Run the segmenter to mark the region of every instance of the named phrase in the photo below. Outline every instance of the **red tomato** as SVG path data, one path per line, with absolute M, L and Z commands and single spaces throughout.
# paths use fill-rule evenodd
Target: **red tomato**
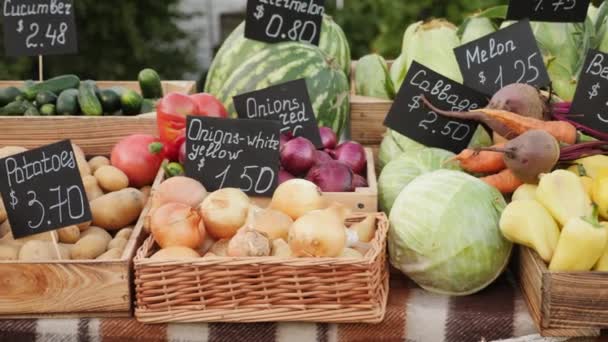
M 166 157 L 172 161 L 177 160 L 177 156 L 182 137 L 185 135 L 186 115 L 196 115 L 197 111 L 197 104 L 187 95 L 181 93 L 171 92 L 161 99 L 157 105 L 157 125 L 160 138 L 166 147 Z
M 121 170 L 128 176 L 129 180 L 130 186 L 138 188 L 152 184 L 161 165 L 165 157 L 165 152 L 162 144 L 159 139 L 153 136 L 144 134 L 134 134 L 123 139 L 116 144 L 111 153 L 111 164 Z
M 196 103 L 197 109 L 197 115 L 211 117 L 219 117 L 224 118 L 228 117 L 228 113 L 223 104 L 216 98 L 212 95 L 207 93 L 199 93 L 197 94 L 190 95 L 190 98 Z

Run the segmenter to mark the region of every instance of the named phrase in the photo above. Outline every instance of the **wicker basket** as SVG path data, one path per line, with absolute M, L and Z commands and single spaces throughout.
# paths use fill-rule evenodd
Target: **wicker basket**
M 377 231 L 371 248 L 363 258 L 286 258 L 268 257 L 246 258 L 212 257 L 178 261 L 158 261 L 147 258 L 158 249 L 150 236 L 140 248 L 134 260 L 135 267 L 136 305 L 135 316 L 140 322 L 149 323 L 180 322 L 268 322 L 291 321 L 334 322 L 355 322 L 376 323 L 382 321 L 385 313 L 388 295 L 388 274 L 386 258 L 386 238 L 389 222 L 384 214 L 377 215 Z M 365 214 L 355 214 L 348 221 L 348 225 L 363 219 Z

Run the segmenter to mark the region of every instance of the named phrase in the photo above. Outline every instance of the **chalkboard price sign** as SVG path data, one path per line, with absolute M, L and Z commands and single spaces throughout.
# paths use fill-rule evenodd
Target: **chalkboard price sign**
M 604 132 L 608 132 L 608 55 L 595 50 L 589 50 L 579 80 L 570 112 L 572 115 L 569 119 Z
M 496 32 L 485 36 L 454 49 L 459 66 L 464 80 L 464 84 L 490 96 L 508 84 L 517 83 L 524 83 L 539 87 L 547 86 L 550 82 L 543 60 L 528 20 L 523 20 Z
M 507 20 L 519 20 L 527 18 L 533 21 L 560 22 L 582 22 L 586 19 L 589 6 L 590 0 L 510 0 L 507 15 Z
M 281 130 L 281 134 L 290 133 L 294 136 L 302 136 L 310 140 L 316 147 L 321 148 L 323 145 L 321 141 L 319 131 L 313 109 L 304 79 L 298 79 L 256 91 L 239 95 L 233 98 L 234 104 L 239 117 L 245 119 L 267 119 L 279 121 L 282 125 Z
M 279 138 L 281 125 L 278 121 L 270 120 L 229 119 L 193 116 L 188 116 L 187 120 L 185 172 L 187 176 L 199 180 L 207 190 L 212 191 L 227 187 L 239 188 L 249 195 L 262 196 L 271 196 L 278 185 L 279 151 Z
M 421 95 L 425 96 L 429 101 L 439 108 L 455 111 L 466 111 L 481 108 L 487 104 L 487 99 L 484 95 L 453 81 L 414 61 L 411 66 L 390 110 L 385 120 L 384 125 L 426 146 L 441 148 L 458 153 L 468 146 L 477 126 L 476 122 L 446 118 L 425 107 L 421 100 Z
M 245 37 L 251 39 L 271 43 L 287 41 L 298 41 L 310 43 L 318 46 L 321 32 L 322 17 L 324 13 L 324 0 L 288 1 L 264 0 L 248 0 L 245 27 Z
M 5 0 L 3 4 L 4 42 L 6 54 L 10 56 L 27 56 L 77 53 L 77 42 L 73 0 Z
M 72 147 L 69 139 L 56 143 L 15 155 L 0 159 L 0 191 L 7 213 L 13 236 L 19 238 L 89 221 L 91 220 L 91 212 Z

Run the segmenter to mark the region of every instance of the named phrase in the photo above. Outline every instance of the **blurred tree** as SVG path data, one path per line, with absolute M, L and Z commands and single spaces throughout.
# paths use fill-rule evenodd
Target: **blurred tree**
M 438 18 L 446 18 L 458 26 L 466 16 L 478 10 L 501 4 L 507 4 L 508 0 L 460 0 L 454 1 L 438 0 L 397 1 L 393 0 L 349 0 L 344 2 L 343 10 L 335 11 L 335 1 L 327 1 L 327 12 L 342 26 L 350 42 L 353 58 L 358 58 L 371 52 L 376 52 L 388 58 L 396 58 L 400 53 L 403 34 L 408 25 L 416 21 L 433 17 Z
M 179 0 L 137 0 L 119 1 L 75 0 L 78 41 L 78 55 L 44 56 L 45 78 L 66 73 L 78 74 L 83 79 L 88 78 L 100 80 L 135 80 L 139 70 L 145 67 L 155 68 L 164 79 L 180 79 L 182 74 L 195 68 L 195 40 L 177 26 L 177 21 L 192 14 L 180 13 L 178 6 Z M 37 57 L 12 58 L 3 56 L 3 41 L 0 47 L 0 79 L 29 79 L 37 77 Z M 0 32 L 0 41 L 3 36 Z

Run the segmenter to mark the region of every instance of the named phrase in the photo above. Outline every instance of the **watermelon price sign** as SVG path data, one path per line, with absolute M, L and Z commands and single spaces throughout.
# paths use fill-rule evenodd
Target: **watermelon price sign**
M 262 0 L 248 0 L 245 29 L 245 37 L 251 39 L 271 43 L 286 41 L 297 41 L 310 43 L 318 46 L 320 37 L 322 21 L 322 17 L 324 13 L 324 0 L 290 1 Z
M 478 125 L 475 122 L 442 117 L 435 112 L 425 107 L 421 100 L 421 95 L 425 96 L 429 101 L 439 108 L 455 111 L 467 111 L 481 108 L 487 104 L 487 98 L 482 94 L 449 79 L 414 61 L 411 66 L 390 110 L 385 120 L 384 125 L 422 144 L 432 147 L 442 148 L 458 153 L 467 147 Z
M 187 176 L 199 180 L 207 190 L 212 191 L 227 187 L 238 188 L 250 195 L 261 196 L 271 196 L 278 185 L 279 155 L 279 140 L 281 124 L 277 121 L 269 120 L 230 119 L 192 116 L 188 116 L 186 132 L 186 153 L 185 170 Z
M 60 142 L 4 158 L 0 160 L 0 191 L 7 213 L 13 236 L 19 238 L 89 221 L 92 219 L 89 205 L 77 164 L 73 149 L 69 140 L 65 140 Z
M 528 18 L 533 21 L 560 22 L 584 22 L 587 16 L 587 9 L 589 8 L 590 0 L 510 0 L 507 16 L 507 20 L 519 20 Z
M 603 132 L 608 132 L 608 55 L 595 50 L 589 50 L 581 74 L 577 87 L 570 112 L 572 115 L 570 119 Z
M 77 53 L 77 40 L 73 0 L 5 0 L 2 11 L 4 27 L 4 39 L 6 54 L 10 56 L 26 56 Z
M 256 91 L 239 95 L 233 98 L 235 108 L 240 118 L 245 119 L 266 119 L 275 120 L 281 122 L 281 134 L 290 133 L 294 136 L 302 136 L 310 140 L 315 146 L 319 148 L 323 147 L 320 136 L 319 131 L 307 88 L 306 83 L 304 79 L 298 79 Z
M 535 40 L 529 21 L 525 20 L 461 46 L 454 49 L 455 54 L 464 80 L 464 84 L 480 92 L 491 96 L 506 85 L 514 83 L 524 83 L 538 87 L 543 87 L 549 85 L 550 81 L 543 59 Z

